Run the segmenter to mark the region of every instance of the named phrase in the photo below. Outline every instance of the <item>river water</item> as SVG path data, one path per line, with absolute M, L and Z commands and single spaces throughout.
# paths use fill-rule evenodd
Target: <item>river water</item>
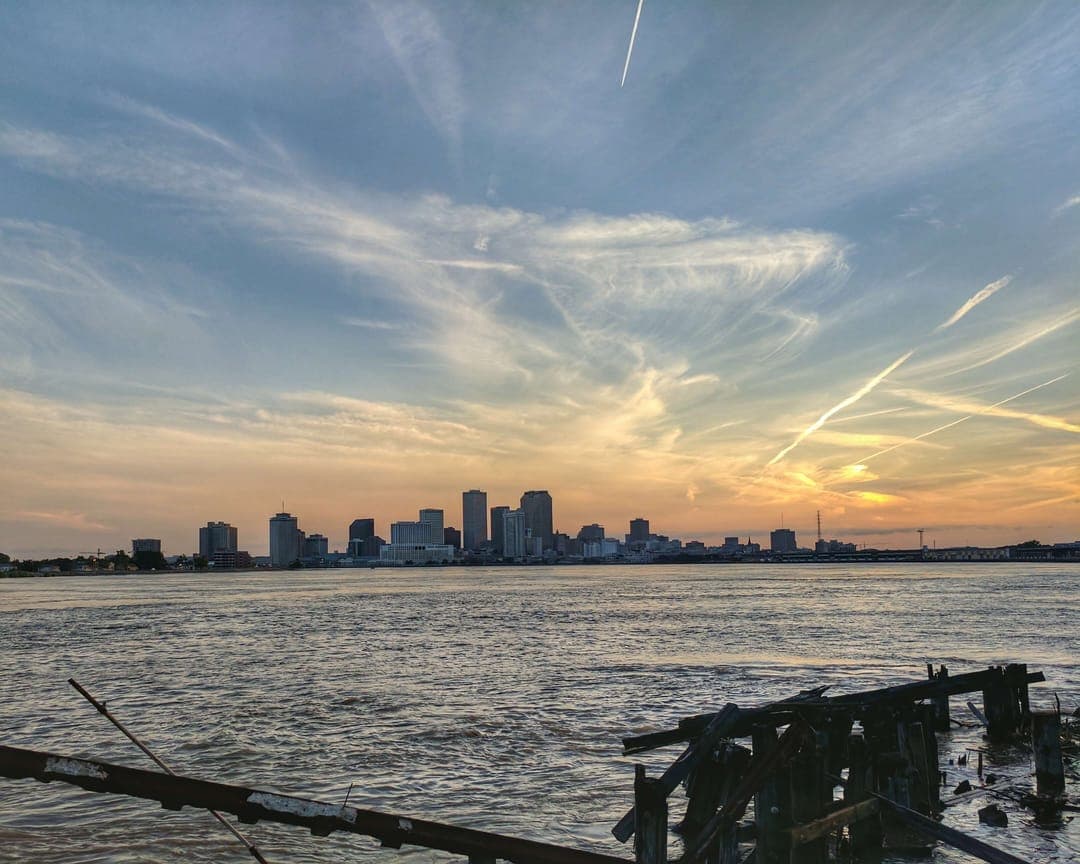
M 621 757 L 620 737 L 661 728 L 731 700 L 745 707 L 825 683 L 837 694 L 925 677 L 925 662 L 946 663 L 953 675 L 1008 661 L 1044 670 L 1048 683 L 1033 686 L 1032 706 L 1050 707 L 1055 693 L 1069 712 L 1080 702 L 1080 566 L 966 565 L 672 566 L 360 570 L 0 580 L 0 743 L 153 767 L 65 683 L 74 675 L 179 772 L 341 803 L 354 783 L 348 803 L 629 856 L 608 832 L 631 802 L 634 760 L 658 774 L 680 751 L 671 748 L 630 758 Z M 221 862 L 250 860 L 241 846 L 203 812 L 167 812 L 151 802 L 87 793 L 65 784 L 0 779 L 0 862 Z M 369 838 L 341 835 L 316 839 L 300 828 L 263 823 L 245 828 L 271 862 L 432 861 L 465 860 L 417 849 L 382 850 Z M 1036 862 L 1080 859 L 1080 824 L 1041 828 L 1007 800 L 1008 828 L 979 827 L 975 810 L 994 799 L 981 797 L 948 809 L 945 821 Z M 990 752 L 987 767 L 1015 786 L 1032 785 L 1028 756 L 1008 748 Z M 976 770 L 947 765 L 950 758 L 981 743 L 976 729 L 960 729 L 940 742 L 950 787 Z M 972 860 L 937 847 L 932 862 Z M 953 698 L 953 716 L 970 718 L 961 698 Z M 671 805 L 677 815 L 683 798 L 677 790 Z

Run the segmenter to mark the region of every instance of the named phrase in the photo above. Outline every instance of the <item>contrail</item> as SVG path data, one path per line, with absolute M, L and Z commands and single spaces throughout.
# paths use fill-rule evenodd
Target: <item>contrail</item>
M 631 35 L 621 80 L 620 87 L 624 86 L 628 71 L 629 65 L 638 27 L 640 17 L 644 2 L 644 0 L 639 0 Z
M 859 462 L 864 463 L 870 460 L 893 451 L 908 444 L 916 442 L 964 422 L 978 415 L 973 413 L 965 416 L 911 438 L 859 460 Z M 983 414 L 1028 394 L 1057 382 L 1067 377 L 1071 373 L 1066 373 L 1061 375 L 993 404 L 982 410 L 979 414 Z
M 1009 284 L 1012 280 L 1012 275 L 1006 275 L 1000 279 L 988 284 L 973 295 L 946 321 L 938 326 L 937 330 L 947 329 L 956 323 L 977 305 L 988 299 L 995 293 Z
M 857 391 L 824 413 L 812 424 L 799 434 L 793 442 L 774 456 L 767 465 L 772 465 L 779 461 L 804 440 L 823 426 L 833 415 L 858 401 L 870 392 L 877 386 L 890 374 L 912 356 L 915 351 L 910 351 L 894 361 L 891 365 L 868 381 Z

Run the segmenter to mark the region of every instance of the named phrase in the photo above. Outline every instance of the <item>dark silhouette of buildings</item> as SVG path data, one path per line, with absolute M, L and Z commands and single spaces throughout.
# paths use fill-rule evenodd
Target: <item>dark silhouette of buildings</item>
M 487 508 L 487 493 L 480 490 L 470 490 L 462 493 L 462 540 L 464 548 L 471 551 L 477 550 L 488 541 Z
M 526 535 L 535 538 L 540 538 L 542 542 L 542 548 L 546 550 L 553 548 L 553 533 L 552 498 L 546 490 L 531 490 L 524 493 L 521 498 L 520 505 L 524 514 Z

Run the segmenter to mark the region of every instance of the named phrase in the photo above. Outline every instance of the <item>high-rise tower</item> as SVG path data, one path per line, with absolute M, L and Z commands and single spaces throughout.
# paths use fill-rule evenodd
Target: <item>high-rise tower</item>
M 534 538 L 541 538 L 544 550 L 551 549 L 553 545 L 552 497 L 545 489 L 544 490 L 527 491 L 522 495 L 520 504 L 524 515 L 526 531 Z
M 462 493 L 462 540 L 464 549 L 475 551 L 488 540 L 487 519 L 487 493 L 480 490 L 470 490 Z

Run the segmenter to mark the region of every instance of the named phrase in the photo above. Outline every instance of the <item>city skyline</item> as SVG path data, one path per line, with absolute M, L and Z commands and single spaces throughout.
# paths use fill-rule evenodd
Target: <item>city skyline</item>
M 192 548 L 192 528 L 222 518 L 253 539 L 280 502 L 338 543 L 346 517 L 413 520 L 420 505 L 459 514 L 461 492 L 486 482 L 487 506 L 516 506 L 522 489 L 551 489 L 559 530 L 646 514 L 656 530 L 717 543 L 727 534 L 767 536 L 781 511 L 802 535 L 819 509 L 831 535 L 880 546 L 909 545 L 918 528 L 944 545 L 1076 540 L 1080 529 L 1080 153 L 1074 144 L 1080 116 L 1080 10 L 1074 4 L 898 7 L 861 4 L 783 8 L 644 4 L 625 86 L 620 87 L 633 8 L 609 3 L 516 7 L 403 0 L 328 7 L 283 3 L 281 16 L 241 2 L 182 17 L 159 6 L 14 4 L 0 22 L 0 433 L 5 442 L 0 550 L 15 557 L 79 553 L 159 534 L 166 548 Z

